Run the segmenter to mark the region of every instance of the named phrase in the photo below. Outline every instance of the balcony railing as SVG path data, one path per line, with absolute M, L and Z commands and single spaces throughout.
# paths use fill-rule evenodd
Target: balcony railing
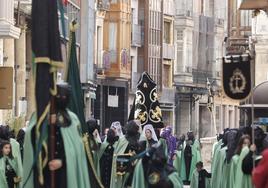
M 163 58 L 165 59 L 169 59 L 174 60 L 175 58 L 175 49 L 174 45 L 163 43 Z
M 131 42 L 132 46 L 140 46 L 142 45 L 141 40 L 141 26 L 136 24 L 133 24 L 132 29 L 132 38 Z
M 104 11 L 108 11 L 110 8 L 110 1 L 108 0 L 98 0 L 97 7 L 98 10 Z

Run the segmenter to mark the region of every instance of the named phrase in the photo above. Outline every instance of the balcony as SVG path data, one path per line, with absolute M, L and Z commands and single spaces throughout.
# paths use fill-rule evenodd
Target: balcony
M 20 29 L 14 26 L 14 0 L 1 0 L 0 3 L 0 38 L 13 38 L 18 39 L 20 35 Z
M 131 44 L 133 46 L 140 47 L 142 45 L 141 40 L 141 26 L 137 24 L 133 24 L 132 29 L 131 37 L 132 35 Z
M 98 0 L 97 5 L 97 9 L 100 11 L 108 11 L 110 8 L 110 1 L 108 0 Z
M 163 58 L 166 59 L 174 60 L 175 58 L 175 49 L 174 45 L 170 44 L 163 43 Z

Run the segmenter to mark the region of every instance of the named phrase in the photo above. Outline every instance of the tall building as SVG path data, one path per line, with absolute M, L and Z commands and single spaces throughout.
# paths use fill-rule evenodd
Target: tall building
M 162 111 L 163 120 L 165 125 L 174 125 L 174 107 L 175 109 L 174 100 L 173 77 L 173 65 L 175 57 L 174 52 L 174 39 L 173 35 L 174 25 L 174 0 L 168 0 L 165 1 L 161 0 L 132 0 L 132 24 L 132 40 L 133 38 L 132 47 L 132 75 L 129 105 L 129 109 L 133 103 L 133 98 L 137 83 L 143 71 L 147 71 L 157 85 L 158 94 L 160 98 L 160 104 Z M 141 43 L 136 44 L 135 39 L 136 36 L 141 39 Z
M 109 127 L 113 121 L 119 121 L 123 124 L 127 122 L 128 102 L 128 95 L 129 81 L 131 74 L 130 54 L 131 38 L 131 4 L 130 0 L 111 0 L 109 11 L 106 12 L 104 20 L 103 31 L 103 50 L 101 53 L 102 58 L 100 58 L 96 64 L 97 66 L 97 83 L 98 85 L 96 93 L 96 99 L 94 103 L 94 117 L 100 120 L 101 128 Z
M 215 127 L 217 132 L 221 131 L 226 127 L 238 127 L 239 116 L 238 103 L 225 98 L 221 89 L 221 73 L 222 57 L 224 56 L 225 38 L 227 35 L 227 1 L 211 0 L 206 1 L 198 0 L 175 0 L 176 4 L 175 23 L 176 57 L 174 76 L 174 83 L 176 87 L 176 130 L 177 134 L 185 133 L 190 130 L 194 131 L 199 137 L 213 136 L 216 134 Z M 211 114 L 207 107 L 208 103 L 208 93 L 207 84 L 208 80 L 212 84 L 214 100 L 214 107 Z

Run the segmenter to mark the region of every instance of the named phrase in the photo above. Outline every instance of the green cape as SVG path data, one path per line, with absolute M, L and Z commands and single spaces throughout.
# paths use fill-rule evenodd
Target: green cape
M 17 172 L 16 172 L 18 177 L 22 177 L 23 175 L 23 170 L 21 156 L 20 150 L 20 146 L 19 144 L 15 139 L 11 138 L 10 141 L 10 142 L 12 149 L 12 154 L 16 163 L 17 167 Z M 21 181 L 18 186 L 20 188 L 23 186 Z
M 128 173 L 122 176 L 116 175 L 116 161 L 117 155 L 123 155 L 128 145 L 128 142 L 126 138 L 125 137 L 121 137 L 114 145 L 114 155 L 112 165 L 111 177 L 110 188 L 123 188 L 126 181 L 129 175 Z
M 214 188 L 220 188 L 221 186 L 221 182 L 223 178 L 223 169 L 224 161 L 226 157 L 226 154 L 227 146 L 226 146 L 222 148 L 219 147 L 215 152 L 215 156 L 214 154 L 215 159 L 213 165 L 212 170 L 211 187 Z
M 175 155 L 176 157 L 173 163 L 174 168 L 175 168 L 178 173 L 180 172 L 181 164 L 181 151 L 180 150 L 176 150 Z
M 248 147 L 244 147 L 241 152 L 240 156 L 239 156 L 237 165 L 236 174 L 235 184 L 234 188 L 253 188 L 252 179 L 251 180 L 251 175 L 244 174 L 242 170 L 242 164 L 243 160 L 248 153 L 249 152 L 249 148 Z
M 81 136 L 79 131 L 80 129 L 80 122 L 75 114 L 68 110 L 68 114 L 69 114 L 72 121 L 70 126 L 65 128 L 60 129 L 63 140 L 66 159 L 67 179 L 67 184 L 68 188 L 75 188 L 73 187 L 82 188 L 90 188 L 90 184 L 89 180 L 87 163 L 86 156 Z M 34 188 L 33 179 L 33 173 L 30 174 L 34 159 L 34 155 L 31 140 L 31 131 L 35 124 L 36 120 L 36 116 L 33 116 L 26 131 L 24 146 L 24 156 L 28 156 L 24 160 L 23 166 L 24 172 L 23 183 L 25 184 L 25 188 Z M 26 179 L 30 173 L 29 179 L 26 183 Z
M 19 171 L 17 162 L 14 157 L 14 159 L 11 159 L 7 157 L 3 157 L 1 158 L 0 159 L 0 187 L 3 188 L 8 188 L 8 185 L 6 180 L 5 171 L 5 163 L 6 159 L 8 159 L 9 163 L 12 167 L 16 173 L 18 177 L 18 171 Z M 16 187 L 18 187 L 17 185 Z
M 221 148 L 220 147 L 222 144 L 222 140 L 218 140 L 220 141 L 214 143 L 213 145 L 212 156 L 211 171 L 212 173 L 214 165 L 218 152 Z
M 190 169 L 189 178 L 188 180 L 191 180 L 193 172 L 196 167 L 196 163 L 202 160 L 201 157 L 200 148 L 200 144 L 198 140 L 196 139 L 193 144 L 192 146 L 191 144 L 192 154 L 191 166 Z M 183 147 L 183 149 L 181 153 L 181 162 L 180 166 L 181 166 L 179 174 L 182 180 L 187 180 L 186 178 L 186 171 L 184 155 L 184 151 L 186 146 L 186 142 L 184 142 Z
M 142 163 L 142 159 L 141 161 L 140 159 L 136 165 L 134 172 L 132 183 L 132 188 L 146 188 L 148 187 L 145 180 L 143 167 Z M 173 188 L 183 188 L 183 184 L 177 172 L 172 172 L 168 177 L 172 183 L 173 184 Z
M 231 160 L 231 163 L 229 177 L 229 186 L 227 187 L 231 188 L 234 188 L 236 179 L 236 173 L 239 157 L 239 155 L 237 154 L 233 156 Z
M 197 170 L 195 169 L 193 173 L 191 181 L 190 188 L 198 188 L 198 184 L 199 174 Z M 210 188 L 211 187 L 210 184 L 210 178 L 205 178 L 206 184 L 206 188 Z

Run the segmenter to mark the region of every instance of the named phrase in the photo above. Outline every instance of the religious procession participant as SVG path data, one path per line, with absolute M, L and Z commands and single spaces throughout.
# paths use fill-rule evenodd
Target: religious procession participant
M 99 159 L 100 170 L 99 175 L 101 178 L 102 183 L 105 188 L 109 188 L 110 187 L 111 179 L 114 174 L 112 174 L 113 161 L 114 151 L 117 149 L 116 146 L 119 146 L 119 135 L 118 137 L 114 129 L 109 129 L 107 135 L 106 139 L 104 142 L 101 146 L 101 148 L 99 152 L 99 156 L 100 160 Z
M 11 144 L 7 141 L 2 140 L 1 144 L 0 145 L 0 187 L 3 188 L 18 188 L 22 177 L 18 176 L 18 165 L 12 154 L 12 151 Z
M 154 129 L 152 125 L 150 124 L 148 124 L 144 126 L 141 136 L 140 141 L 145 141 L 145 145 L 147 145 L 143 148 L 149 148 L 151 147 L 158 142 L 158 138 L 157 137 Z
M 208 173 L 203 167 L 203 163 L 201 161 L 196 164 L 196 168 L 193 173 L 193 175 L 191 181 L 190 188 L 209 188 L 211 187 L 210 184 L 211 173 Z
M 212 170 L 211 187 L 216 188 L 221 188 L 221 181 L 223 172 L 224 162 L 226 158 L 227 144 L 227 134 L 229 130 L 225 130 L 225 132 L 223 136 L 222 143 L 218 148 L 216 148 L 214 155 Z
M 229 183 L 228 187 L 230 188 L 234 188 L 237 180 L 238 180 L 236 176 L 237 176 L 236 172 L 238 167 L 238 163 L 239 157 L 243 148 L 245 147 L 249 147 L 250 145 L 250 136 L 248 135 L 243 135 L 239 140 L 238 145 L 236 149 L 235 154 L 232 158 L 231 160 L 231 164 L 229 176 Z
M 43 161 L 43 169 L 38 169 L 37 159 L 38 153 L 42 151 L 42 156 L 47 156 L 47 151 L 43 150 L 39 151 L 39 141 L 37 144 L 35 139 L 36 121 L 36 116 L 32 116 L 32 119 L 30 120 L 29 127 L 26 131 L 24 147 L 24 157 L 25 155 L 23 166 L 24 172 L 23 183 L 24 187 L 31 188 L 37 187 L 46 188 L 51 187 L 50 171 L 55 171 L 55 181 L 56 179 L 55 187 L 60 188 L 72 188 L 76 187 L 83 188 L 90 188 L 87 162 L 86 155 L 80 131 L 80 122 L 75 114 L 67 109 L 70 95 L 70 86 L 67 84 L 59 84 L 57 87 L 57 94 L 55 98 L 56 110 L 56 138 L 55 159 Z M 44 137 L 44 141 L 48 144 L 48 137 Z M 48 129 L 45 129 L 46 135 L 48 134 Z
M 167 164 L 168 157 L 167 153 L 166 146 L 164 146 L 165 142 L 166 141 L 160 140 L 157 146 L 156 145 L 152 146 L 152 148 L 147 149 L 146 155 L 141 159 L 138 162 L 135 168 L 133 179 L 131 188 L 132 187 L 143 188 L 157 188 L 161 187 L 170 188 L 183 188 L 183 185 L 177 171 L 171 166 Z
M 101 145 L 100 149 L 98 153 L 99 165 L 98 174 L 101 178 L 104 187 L 109 188 L 111 184 L 111 180 L 115 175 L 116 170 L 116 166 L 114 165 L 116 162 L 114 158 L 114 152 L 123 154 L 125 149 L 126 149 L 128 143 L 123 133 L 121 123 L 118 121 L 115 122 L 113 122 L 108 130 L 106 137 Z
M 193 172 L 195 168 L 196 163 L 201 160 L 200 144 L 198 140 L 196 138 L 195 140 L 194 133 L 191 131 L 187 133 L 187 139 L 184 143 L 182 152 L 180 168 L 180 172 L 179 174 L 184 183 L 185 184 L 189 185 L 192 177 Z
M 90 181 L 91 187 L 100 188 L 104 187 L 103 186 L 101 182 L 101 180 L 99 176 L 99 168 L 100 170 L 99 164 L 99 160 L 98 155 L 101 145 L 101 139 L 99 133 L 100 125 L 98 125 L 98 123 L 96 119 L 91 119 L 86 122 L 88 128 L 88 132 L 83 136 L 83 140 L 87 156 L 88 165 L 89 171 L 88 170 L 89 175 L 89 179 Z
M 115 132 L 117 137 L 118 136 L 120 138 L 124 137 L 123 131 L 122 130 L 122 126 L 120 122 L 118 121 L 114 122 L 111 124 L 111 130 L 112 128 Z
M 9 128 L 8 126 L 0 126 L 0 143 L 1 145 L 1 140 L 4 141 L 9 142 L 11 145 L 12 151 L 12 155 L 16 164 L 17 164 L 17 176 L 22 177 L 23 173 L 22 163 L 20 149 L 20 145 L 15 139 L 10 137 L 10 133 Z M 22 186 L 22 182 L 20 182 L 19 185 L 20 188 Z
M 177 143 L 176 136 L 175 138 L 172 134 L 172 128 L 169 126 L 168 126 L 164 128 L 160 136 L 165 139 L 167 143 L 168 153 L 168 164 L 173 165 L 173 162 L 175 157 L 176 143 Z
M 125 127 L 124 127 L 126 132 L 125 136 L 121 137 L 115 145 L 112 170 L 111 175 L 111 177 L 110 188 L 121 188 L 131 186 L 132 179 L 135 162 L 130 164 L 124 162 L 125 158 L 129 158 L 143 151 L 143 149 L 139 141 L 140 138 L 139 127 L 135 121 L 129 121 Z
M 180 172 L 181 164 L 182 151 L 184 142 L 185 140 L 185 136 L 183 133 L 182 137 L 181 135 L 177 142 L 177 147 L 175 153 L 175 158 L 173 162 L 173 164 L 174 168 L 178 171 L 176 172 Z

